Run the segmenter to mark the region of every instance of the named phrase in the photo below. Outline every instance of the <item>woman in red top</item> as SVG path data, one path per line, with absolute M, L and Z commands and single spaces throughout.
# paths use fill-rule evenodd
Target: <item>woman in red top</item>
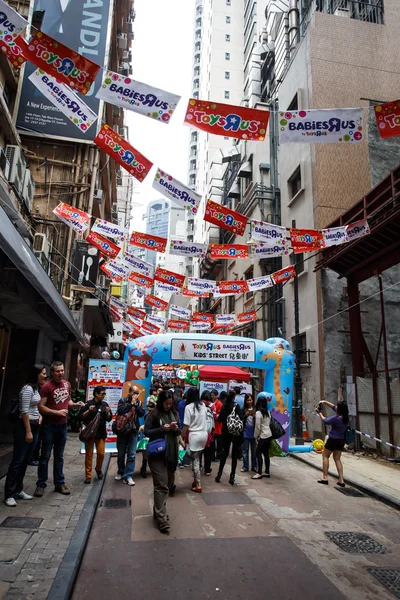
M 222 423 L 218 422 L 218 417 L 223 405 L 223 400 L 226 396 L 226 392 L 221 392 L 220 398 L 218 398 L 218 390 L 212 390 L 211 394 L 215 409 L 215 424 L 214 435 L 216 455 L 215 461 L 219 462 L 222 450 Z

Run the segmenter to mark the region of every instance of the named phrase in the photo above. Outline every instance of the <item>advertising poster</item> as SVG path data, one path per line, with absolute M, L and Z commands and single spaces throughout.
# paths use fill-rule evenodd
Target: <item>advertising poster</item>
M 305 229 L 301 229 L 291 228 L 290 233 L 291 245 L 295 254 L 314 251 L 319 250 L 322 246 L 323 238 L 322 234 L 319 230 Z
M 279 122 L 280 134 L 279 139 L 281 144 L 286 143 L 357 143 L 364 141 L 363 120 L 364 109 L 360 108 L 349 109 L 307 110 L 279 112 Z
M 214 390 L 216 390 L 219 395 L 222 391 L 227 392 L 228 388 L 228 384 L 223 382 L 218 382 L 200 381 L 199 387 L 200 393 L 201 396 L 202 392 L 206 390 L 210 392 L 210 393 Z
M 204 216 L 204 220 L 234 233 L 239 236 L 243 236 L 244 235 L 247 223 L 247 217 L 237 212 L 208 199 Z
M 243 398 L 244 399 L 245 394 L 253 394 L 252 386 L 251 383 L 243 382 L 239 382 L 235 380 L 231 380 L 230 382 L 229 380 L 229 389 L 232 390 L 236 387 L 240 387 L 240 394 Z
M 287 232 L 285 227 L 281 227 L 276 225 L 265 222 L 255 220 L 251 220 L 251 236 L 254 240 L 258 240 L 263 242 L 272 246 L 280 245 L 286 245 Z
M 230 245 L 218 244 L 211 244 L 210 249 L 210 256 L 212 260 L 221 259 L 247 259 L 249 256 L 249 246 L 246 244 L 234 244 Z
M 171 359 L 181 361 L 199 360 L 219 362 L 236 361 L 240 363 L 254 362 L 255 358 L 255 345 L 254 341 L 248 341 L 242 342 L 230 341 L 229 343 L 222 341 L 217 343 L 196 339 L 187 338 L 183 339 L 172 339 L 171 344 Z
M 155 189 L 166 197 L 175 201 L 175 202 L 194 214 L 196 214 L 202 197 L 188 187 L 165 172 L 158 168 L 153 184 L 153 188 Z
M 139 232 L 133 231 L 129 240 L 129 244 L 149 250 L 157 252 L 165 253 L 167 239 L 162 237 L 147 234 Z
M 96 284 L 99 266 L 99 251 L 85 242 L 75 241 L 74 254 L 71 276 L 73 283 L 88 288 L 96 288 Z
M 171 239 L 170 242 L 169 254 L 187 256 L 198 257 L 205 258 L 208 248 L 208 244 L 203 244 L 195 242 L 188 242 L 180 240 Z

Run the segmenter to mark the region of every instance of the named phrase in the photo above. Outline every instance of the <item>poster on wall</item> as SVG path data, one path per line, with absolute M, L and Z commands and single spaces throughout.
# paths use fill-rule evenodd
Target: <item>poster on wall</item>
M 251 383 L 243 382 L 239 382 L 235 380 L 230 380 L 229 383 L 229 390 L 233 390 L 236 386 L 240 388 L 240 396 L 244 397 L 247 394 L 253 395 L 253 392 Z
M 200 381 L 199 387 L 201 396 L 202 392 L 206 390 L 210 392 L 210 393 L 214 390 L 216 390 L 219 395 L 222 391 L 226 392 L 228 388 L 228 384 L 223 382 Z

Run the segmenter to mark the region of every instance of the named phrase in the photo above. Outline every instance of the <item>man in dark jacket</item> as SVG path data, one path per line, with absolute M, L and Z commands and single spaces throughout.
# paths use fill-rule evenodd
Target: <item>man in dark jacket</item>
M 117 415 L 129 415 L 129 425 L 128 431 L 117 432 L 117 448 L 118 456 L 117 460 L 118 466 L 118 472 L 114 479 L 118 481 L 122 480 L 126 485 L 134 486 L 135 483 L 132 477 L 135 469 L 136 451 L 138 441 L 139 419 L 144 416 L 144 409 L 139 399 L 139 389 L 136 387 L 130 387 L 129 392 L 127 397 L 120 400 L 118 406 Z

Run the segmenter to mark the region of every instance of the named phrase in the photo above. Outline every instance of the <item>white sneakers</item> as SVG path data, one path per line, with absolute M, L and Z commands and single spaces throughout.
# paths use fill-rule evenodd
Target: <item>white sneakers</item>
M 15 507 L 18 505 L 17 504 L 16 500 L 12 497 L 5 499 L 4 502 L 8 507 Z M 18 495 L 18 499 L 25 500 L 32 500 L 33 496 L 27 494 L 23 491 L 21 491 Z
M 116 482 L 117 481 L 121 481 L 123 478 L 123 476 L 119 474 L 118 473 L 115 477 Z
M 15 499 L 11 497 L 12 498 L 6 498 L 4 502 L 6 506 L 11 507 L 16 507 L 17 505 L 17 503 Z
M 24 500 L 32 500 L 33 498 L 33 496 L 27 494 L 23 491 L 22 490 L 18 496 L 19 499 Z
M 135 483 L 132 478 L 133 477 L 128 477 L 127 479 L 123 479 L 123 483 L 124 483 L 130 486 L 134 486 L 135 484 Z

